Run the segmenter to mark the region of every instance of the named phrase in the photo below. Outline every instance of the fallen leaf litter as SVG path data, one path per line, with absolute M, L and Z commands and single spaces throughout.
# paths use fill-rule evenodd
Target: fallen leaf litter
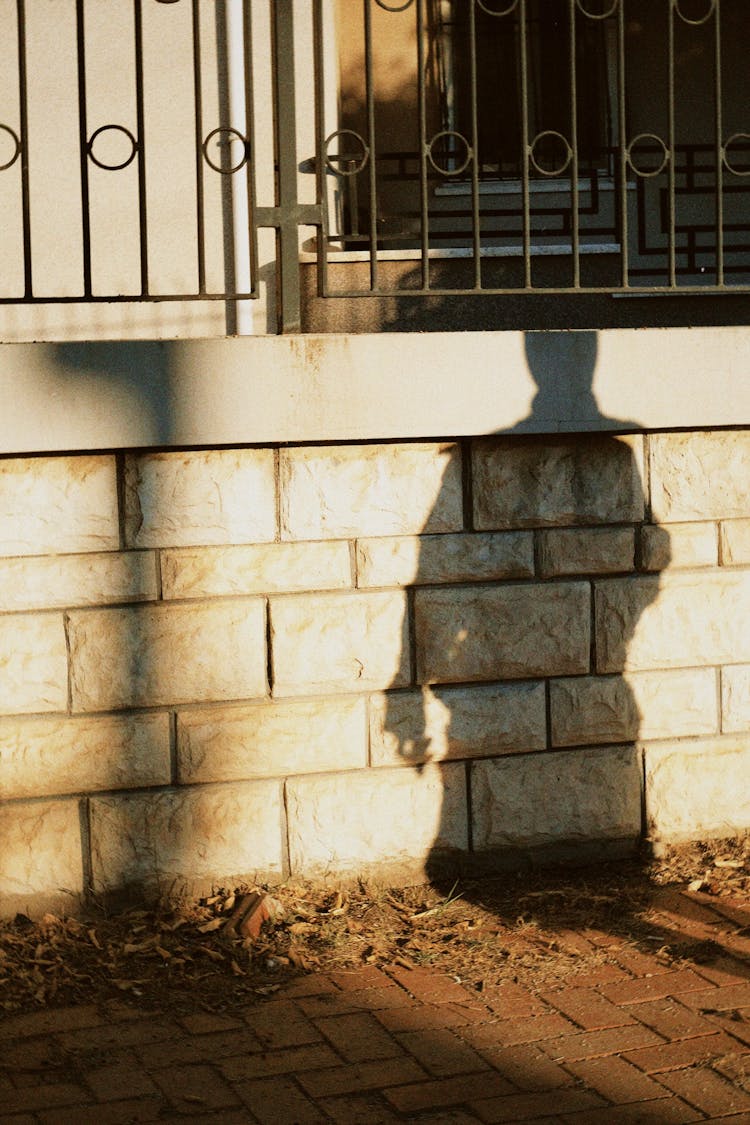
M 109 914 L 102 911 L 75 918 L 47 914 L 34 921 L 21 914 L 0 925 L 0 1014 L 124 996 L 145 1006 L 224 1011 L 274 993 L 292 976 L 305 972 L 390 964 L 433 967 L 479 992 L 510 979 L 536 988 L 611 960 L 627 948 L 655 953 L 663 963 L 708 963 L 728 951 L 750 964 L 750 837 L 671 848 L 659 860 L 508 874 L 444 886 L 382 887 L 363 882 L 345 887 L 297 880 L 272 887 L 253 886 L 219 889 L 208 897 Z M 702 902 L 725 904 L 713 934 L 695 941 L 671 928 L 663 894 L 671 888 Z

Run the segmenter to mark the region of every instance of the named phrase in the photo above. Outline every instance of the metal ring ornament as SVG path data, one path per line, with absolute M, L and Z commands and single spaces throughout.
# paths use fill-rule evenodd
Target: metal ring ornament
M 626 148 L 625 154 L 628 164 L 635 174 L 644 178 L 650 178 L 658 175 L 662 173 L 668 164 L 670 157 L 669 149 L 663 140 L 655 134 L 643 133 L 633 138 Z M 644 170 L 638 167 L 633 159 L 632 151 L 636 145 L 644 141 L 654 141 L 661 147 L 663 154 L 662 161 L 658 167 L 650 170 Z
M 673 9 L 681 20 L 685 23 L 692 26 L 700 26 L 707 22 L 716 11 L 716 0 L 708 0 L 708 9 L 704 16 L 698 19 L 686 17 L 680 8 L 681 0 L 672 0 L 672 5 Z
M 327 166 L 335 175 L 350 176 L 360 173 L 367 165 L 370 155 L 370 149 L 363 137 L 354 130 L 343 129 L 332 132 L 324 141 L 325 162 Z M 333 140 L 345 136 L 354 137 L 362 148 L 362 155 L 352 168 L 345 170 L 336 166 L 333 161 L 343 159 L 343 157 L 329 154 L 328 147 Z
M 204 158 L 210 167 L 220 174 L 229 175 L 234 173 L 241 169 L 249 159 L 250 153 L 250 147 L 247 138 L 236 129 L 226 126 L 219 126 L 211 131 L 206 137 L 202 145 L 202 150 Z M 242 157 L 237 163 L 223 167 L 213 161 L 209 154 L 208 147 L 211 141 L 216 137 L 222 135 L 237 138 L 242 142 Z
M 86 149 L 89 157 L 97 167 L 107 170 L 121 170 L 128 166 L 134 159 L 139 147 L 138 142 L 133 134 L 126 127 L 114 124 L 109 124 L 97 128 L 92 134 L 87 143 Z M 131 150 L 128 156 L 123 160 L 117 163 L 106 163 L 95 155 L 93 149 L 94 143 L 98 137 L 107 132 L 115 132 L 124 134 L 130 142 Z
M 529 160 L 532 165 L 540 175 L 551 177 L 561 175 L 569 166 L 573 157 L 573 151 L 570 144 L 564 135 L 554 130 L 547 130 L 537 134 L 527 149 Z M 539 164 L 533 150 L 542 139 L 552 137 L 559 139 L 563 144 L 565 151 L 565 160 L 560 166 L 554 169 L 546 169 Z
M 406 10 L 413 5 L 414 0 L 404 0 L 399 4 L 392 5 L 386 2 L 386 0 L 375 0 L 375 3 L 384 10 L 393 13 L 398 13 Z
M 730 173 L 739 177 L 745 177 L 750 176 L 750 168 L 746 171 L 741 171 L 733 167 L 728 157 L 728 150 L 733 143 L 737 141 L 744 140 L 750 142 L 750 134 L 744 133 L 735 133 L 722 145 L 721 150 L 722 163 Z
M 428 159 L 435 171 L 442 175 L 447 176 L 458 175 L 465 171 L 470 164 L 473 158 L 473 150 L 467 139 L 460 133 L 449 130 L 445 130 L 435 134 L 426 146 L 425 152 Z M 453 169 L 446 169 L 442 167 L 437 163 L 433 154 L 433 146 L 440 140 L 446 137 L 454 137 L 459 139 L 465 147 L 466 151 L 465 159 L 461 165 Z
M 13 129 L 6 125 L 0 123 L 0 132 L 7 133 L 10 137 L 14 146 L 14 150 L 10 159 L 3 163 L 0 163 L 0 171 L 4 170 L 12 166 L 18 158 L 21 151 L 21 143 L 20 139 Z
M 519 0 L 512 0 L 501 12 L 488 7 L 487 6 L 486 0 L 475 0 L 477 6 L 488 15 L 492 17 L 499 18 L 509 15 L 518 7 Z
M 604 20 L 611 17 L 618 9 L 620 4 L 620 0 L 612 0 L 611 6 L 604 12 L 596 13 L 588 11 L 583 0 L 576 0 L 576 5 L 578 9 L 584 16 L 593 20 Z

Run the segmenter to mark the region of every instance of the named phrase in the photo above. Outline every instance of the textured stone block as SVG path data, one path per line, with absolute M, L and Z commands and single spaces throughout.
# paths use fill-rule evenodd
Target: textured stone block
M 499 533 L 458 534 L 370 539 L 360 539 L 357 544 L 357 573 L 359 587 L 394 586 L 529 577 L 534 573 L 533 538 L 530 532 L 504 532 Z
M 675 523 L 664 526 L 647 526 L 642 528 L 642 564 L 644 569 L 650 571 L 660 571 L 669 567 L 673 569 L 712 566 L 718 565 L 718 544 L 717 527 L 715 523 L 698 522 L 694 523 Z
M 223 450 L 188 452 L 151 453 L 127 458 L 125 476 L 125 525 L 127 545 L 148 547 L 271 542 L 276 534 L 275 468 L 273 450 Z
M 57 614 L 16 614 L 0 618 L 0 714 L 18 714 L 67 710 L 68 679 L 66 641 L 62 616 Z
M 520 439 L 516 437 L 479 439 L 473 443 L 472 454 L 475 526 L 482 530 L 491 528 L 634 522 L 643 518 L 644 504 L 642 477 L 642 437 L 577 436 Z
M 374 765 L 414 764 L 432 760 L 479 757 L 542 749 L 546 746 L 546 706 L 544 685 L 539 683 L 481 685 L 379 694 L 370 698 L 370 732 L 371 760 Z
M 180 781 L 188 783 L 261 777 L 281 777 L 291 774 L 363 768 L 367 763 L 365 699 L 353 697 L 343 697 L 186 711 L 178 716 L 177 739 Z
M 476 850 L 539 846 L 567 842 L 586 842 L 601 839 L 622 839 L 639 836 L 641 820 L 641 785 L 638 755 L 633 747 L 609 747 L 536 755 L 525 755 L 475 763 L 472 767 L 472 802 L 474 833 L 473 843 Z
M 352 567 L 349 544 L 342 541 L 274 544 L 270 545 L 175 549 L 163 552 L 161 562 L 163 595 L 165 599 L 336 589 L 352 587 Z
M 340 538 L 459 531 L 463 525 L 460 451 L 457 445 L 416 443 L 331 447 L 301 447 L 281 451 L 280 470 L 282 539 Z
M 154 554 L 143 552 L 111 553 L 0 559 L 0 611 L 11 611 L 152 600 L 157 598 L 156 560 Z
M 485 586 L 417 590 L 415 594 L 415 612 L 417 651 L 417 677 L 419 682 L 452 682 L 584 673 L 589 669 L 590 617 L 590 595 L 588 583 L 533 584 L 505 587 Z
M 553 679 L 550 684 L 552 745 L 561 746 L 606 743 L 714 733 L 718 728 L 716 689 L 716 673 L 712 668 L 637 673 L 626 676 L 580 677 Z
M 117 490 L 114 456 L 82 455 L 3 460 L 0 464 L 0 555 L 9 556 L 111 550 L 119 546 Z
M 646 747 L 645 758 L 646 809 L 648 830 L 653 837 L 664 839 L 699 839 L 702 835 L 728 837 L 750 830 L 750 736 L 733 736 L 689 742 L 653 744 Z
M 170 777 L 170 745 L 169 718 L 167 714 L 144 714 L 124 717 L 108 716 L 101 717 L 0 719 L 0 798 L 25 797 L 126 788 L 134 788 L 168 784 Z
M 374 690 L 409 683 L 409 661 L 405 595 L 401 592 L 306 595 L 270 599 L 270 616 L 274 695 L 281 695 Z
M 368 770 L 341 776 L 307 777 L 287 782 L 290 860 L 292 872 L 364 872 L 382 865 L 414 871 L 426 862 L 433 851 L 465 851 L 467 847 L 467 813 L 463 766 L 455 762 L 443 767 L 429 765 L 420 770 Z
M 242 784 L 210 786 L 118 797 L 97 797 L 91 799 L 91 851 L 94 890 L 101 893 L 131 886 L 164 886 L 175 890 L 175 884 L 199 885 L 206 882 L 217 883 L 236 877 L 267 877 L 283 873 L 282 810 L 279 784 L 273 781 L 257 781 Z
M 635 537 L 633 528 L 588 528 L 584 529 L 556 529 L 541 532 L 539 542 L 539 571 L 543 577 L 620 572 L 632 570 L 634 565 Z
M 650 455 L 652 506 L 654 518 L 661 522 L 686 520 L 727 519 L 746 517 L 750 507 L 750 431 L 714 431 L 710 432 L 668 433 L 652 435 L 650 439 Z
M 266 692 L 265 620 L 264 605 L 261 599 L 235 599 L 227 602 L 78 611 L 71 612 L 69 627 L 73 711 L 88 711 L 260 697 Z
M 608 672 L 696 666 L 750 661 L 750 630 L 746 627 L 750 616 L 750 572 L 724 570 L 704 573 L 675 572 L 658 578 L 608 579 L 595 583 L 597 671 Z
M 17 803 L 0 806 L 0 916 L 11 917 L 18 911 L 37 913 L 35 902 L 44 908 L 76 909 L 83 886 L 83 870 L 78 802 L 72 801 Z
M 739 519 L 725 522 L 720 525 L 721 558 L 722 564 L 727 566 L 738 565 L 747 565 L 750 561 L 750 519 Z
M 726 732 L 750 731 L 750 664 L 724 667 L 721 672 L 721 700 L 722 718 L 721 729 Z

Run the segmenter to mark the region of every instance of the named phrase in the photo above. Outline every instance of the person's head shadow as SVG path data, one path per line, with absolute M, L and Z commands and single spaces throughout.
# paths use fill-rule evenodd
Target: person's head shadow
M 599 333 L 595 330 L 572 330 L 568 331 L 529 331 L 524 333 L 524 352 L 528 373 L 537 387 L 528 414 L 507 432 L 514 433 L 621 433 L 638 431 L 639 425 L 631 420 L 614 418 L 602 412 L 594 388 L 599 362 Z
M 529 373 L 538 387 L 528 416 L 514 428 L 519 432 L 528 432 L 539 427 L 547 419 L 553 419 L 566 407 L 568 415 L 574 414 L 582 426 L 603 418 L 593 392 L 593 386 L 598 354 L 598 333 L 594 331 L 554 332 L 525 332 L 524 337 L 525 355 Z

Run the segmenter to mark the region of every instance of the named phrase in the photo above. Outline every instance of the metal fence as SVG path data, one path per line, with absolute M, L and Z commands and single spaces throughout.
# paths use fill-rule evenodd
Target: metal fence
M 0 202 L 2 206 L 0 301 L 4 304 L 187 301 L 233 301 L 258 297 L 258 258 L 252 54 L 252 19 L 248 6 L 220 2 L 208 5 L 197 0 L 107 0 L 57 0 L 54 5 L 31 0 L 3 4 L 0 92 Z
M 333 135 L 320 139 L 329 173 L 339 183 L 338 243 L 329 239 L 329 261 L 353 251 L 369 263 L 369 291 L 391 290 L 393 275 L 401 275 L 400 294 L 460 290 L 498 293 L 575 292 L 736 292 L 750 283 L 750 108 L 744 72 L 750 38 L 750 19 L 742 0 L 369 0 L 349 8 L 346 34 L 355 46 L 341 72 L 343 122 Z M 407 274 L 389 264 L 416 255 L 419 267 Z
M 0 55 L 0 304 L 219 301 L 230 304 L 258 297 L 264 268 L 279 294 L 279 328 L 292 331 L 300 325 L 300 259 L 314 263 L 321 297 L 385 294 L 736 293 L 750 290 L 750 116 L 745 71 L 750 39 L 747 0 L 55 0 L 5 0 Z M 263 228 L 276 232 L 270 253 L 258 247 Z

